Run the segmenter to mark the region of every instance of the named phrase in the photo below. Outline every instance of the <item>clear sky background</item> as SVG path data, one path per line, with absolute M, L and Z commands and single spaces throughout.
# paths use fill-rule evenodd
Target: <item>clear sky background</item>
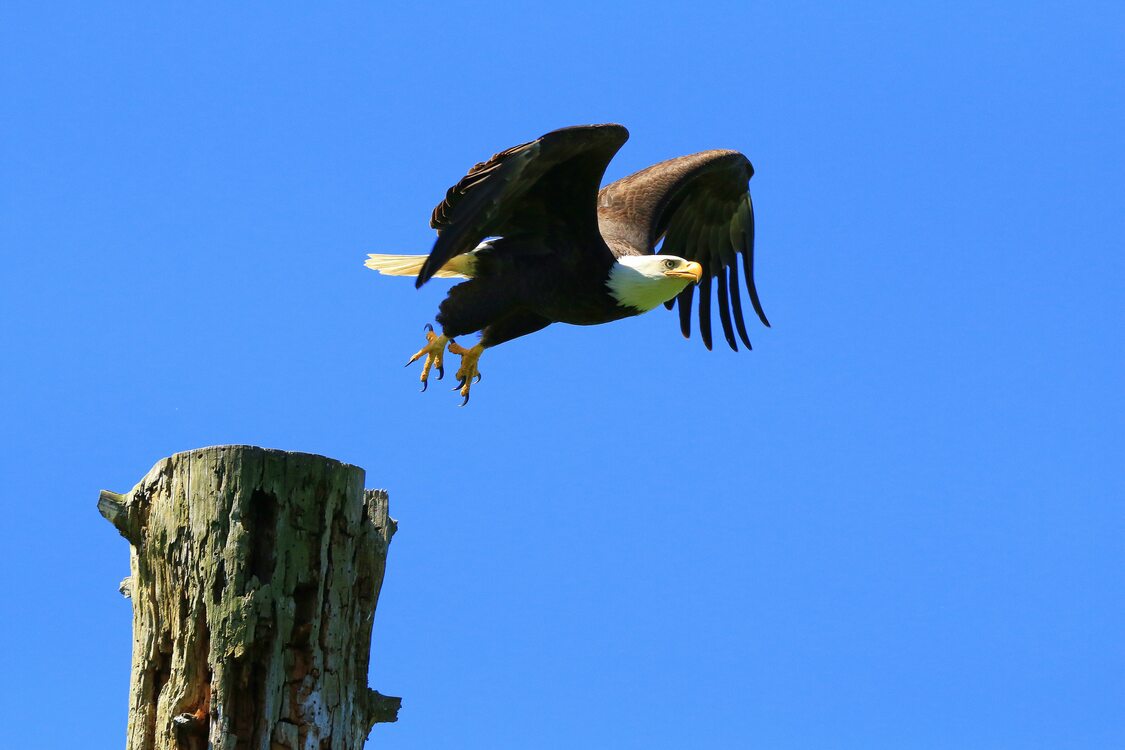
M 388 488 L 399 526 L 375 625 L 371 686 L 405 699 L 399 724 L 376 726 L 370 746 L 385 748 L 1104 748 L 1125 746 L 1125 483 L 1122 472 L 1125 113 L 1125 6 L 1120 3 L 607 3 L 581 1 L 541 6 L 472 2 L 165 7 L 5 2 L 0 10 L 2 201 L 0 220 L 5 519 L 0 572 L 7 747 L 121 747 L 126 719 L 132 616 L 116 585 L 128 571 L 127 543 L 95 512 L 98 489 L 128 490 L 161 456 L 210 444 L 245 443 L 323 454 L 366 467 L 368 486 Z M 487 353 L 468 409 L 445 387 L 418 394 L 417 371 L 402 369 L 448 285 L 384 278 L 362 268 L 365 252 L 428 252 L 430 209 L 473 162 L 562 125 L 621 121 L 633 134 L 606 175 L 613 179 L 665 158 L 710 148 L 739 148 L 754 161 L 759 291 L 774 328 L 751 324 L 752 352 L 707 351 L 664 311 L 594 329 L 557 326 Z

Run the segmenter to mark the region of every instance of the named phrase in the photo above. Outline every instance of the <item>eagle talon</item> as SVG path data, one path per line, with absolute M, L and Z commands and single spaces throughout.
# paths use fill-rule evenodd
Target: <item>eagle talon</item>
M 449 339 L 443 335 L 439 336 L 433 332 L 432 325 L 426 324 L 427 331 L 426 333 L 427 345 L 411 356 L 406 365 L 407 366 L 424 357 L 420 380 L 422 384 L 421 392 L 425 392 L 428 387 L 428 380 L 431 369 L 436 367 L 438 372 L 437 380 L 441 380 L 444 376 L 443 358 Z
M 453 390 L 458 390 L 464 399 L 462 406 L 468 403 L 471 385 L 480 381 L 482 377 L 477 365 L 484 348 L 480 343 L 467 349 L 451 341 L 449 345 L 450 352 L 461 356 L 461 364 L 455 376 L 460 380 Z
M 431 332 L 431 334 L 434 330 L 433 325 L 430 323 L 426 323 L 424 326 L 423 330 L 426 332 Z

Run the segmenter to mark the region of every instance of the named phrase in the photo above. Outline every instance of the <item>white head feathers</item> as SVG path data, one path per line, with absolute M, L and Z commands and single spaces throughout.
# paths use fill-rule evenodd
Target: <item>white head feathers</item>
M 607 284 L 612 295 L 621 306 L 632 307 L 642 312 L 646 312 L 675 297 L 690 283 L 696 282 L 702 277 L 702 268 L 699 264 L 676 256 L 666 255 L 621 256 L 611 269 Z

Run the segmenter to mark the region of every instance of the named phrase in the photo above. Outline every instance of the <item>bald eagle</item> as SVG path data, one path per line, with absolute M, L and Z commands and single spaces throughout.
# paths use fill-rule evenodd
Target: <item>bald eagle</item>
M 432 212 L 431 225 L 439 234 L 429 255 L 369 255 L 365 265 L 386 275 L 416 276 L 416 288 L 435 277 L 468 279 L 451 288 L 436 317 L 441 333 L 426 325 L 427 344 L 410 358 L 407 365 L 424 358 L 421 375 L 423 391 L 432 367 L 442 379 L 445 350 L 462 356 L 455 387 L 467 404 L 472 383 L 481 380 L 477 362 L 484 350 L 558 322 L 582 325 L 600 324 L 644 313 L 662 304 L 668 309 L 677 304 L 682 335 L 690 337 L 691 310 L 697 285 L 699 328 L 704 345 L 711 349 L 711 290 L 715 286 L 722 331 L 729 346 L 737 352 L 735 332 L 748 349 L 750 345 L 743 316 L 737 265 L 741 258 L 746 287 L 754 310 L 764 325 L 769 326 L 755 288 L 753 272 L 754 214 L 747 183 L 754 170 L 747 157 L 734 150 L 711 150 L 663 161 L 598 190 L 609 161 L 628 138 L 628 131 L 618 124 L 565 127 L 499 153 L 469 170 Z M 466 349 L 454 338 L 481 331 L 480 342 Z

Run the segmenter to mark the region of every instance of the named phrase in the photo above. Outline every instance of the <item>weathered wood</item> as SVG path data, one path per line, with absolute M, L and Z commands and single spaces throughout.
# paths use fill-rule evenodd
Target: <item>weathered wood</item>
M 120 588 L 132 600 L 134 633 L 127 750 L 360 750 L 374 722 L 396 720 L 400 701 L 366 687 L 373 619 L 395 522 L 389 518 L 386 492 L 363 489 L 364 470 L 319 456 L 243 446 L 219 446 L 177 454 L 162 460 L 126 495 L 102 491 L 97 508 L 131 544 L 131 575 Z

